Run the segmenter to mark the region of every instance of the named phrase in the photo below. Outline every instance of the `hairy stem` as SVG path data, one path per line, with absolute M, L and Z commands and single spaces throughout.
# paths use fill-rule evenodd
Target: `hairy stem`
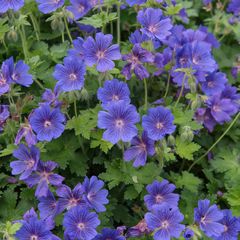
M 71 34 L 69 30 L 69 29 L 66 17 L 64 17 L 64 21 L 66 30 L 70 41 L 72 44 L 73 40 Z
M 238 119 L 240 115 L 240 111 L 235 117 L 234 119 L 229 126 L 224 132 L 206 152 L 199 158 L 194 162 L 192 164 L 189 168 L 188 171 L 191 171 L 192 168 L 205 157 L 206 157 L 211 150 L 219 143 L 232 127 L 236 122 Z
M 181 89 L 177 100 L 174 106 L 176 108 L 183 94 L 185 84 L 186 74 L 185 72 L 183 79 Z
M 145 77 L 144 79 L 144 83 L 145 97 L 145 102 L 144 107 L 145 111 L 147 111 L 148 101 L 148 90 L 147 81 Z

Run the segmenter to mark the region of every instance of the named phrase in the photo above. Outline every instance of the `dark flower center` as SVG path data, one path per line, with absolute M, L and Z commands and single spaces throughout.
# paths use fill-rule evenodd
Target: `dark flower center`
M 187 234 L 186 237 L 187 239 L 192 237 L 192 235 L 191 234 Z
M 98 51 L 96 54 L 97 58 L 100 59 L 104 58 L 105 56 L 105 52 L 103 51 Z
M 167 229 L 169 225 L 168 221 L 163 221 L 161 225 L 161 227 L 166 229 L 166 227 Z
M 76 74 L 72 73 L 69 75 L 69 77 L 71 81 L 75 81 L 77 78 Z
M 50 121 L 46 120 L 44 123 L 44 127 L 47 128 L 51 126 L 52 125 Z
M 122 128 L 124 125 L 124 121 L 121 119 L 119 119 L 115 121 L 115 124 L 117 128 Z
M 156 202 L 156 203 L 160 203 L 163 199 L 163 197 L 162 196 L 158 194 L 155 198 Z
M 30 239 L 31 240 L 38 240 L 38 236 L 34 235 L 32 235 Z
M 80 223 L 76 226 L 81 230 L 83 230 L 85 228 L 85 224 L 84 223 Z
M 159 122 L 156 124 L 156 128 L 158 129 L 162 129 L 164 127 L 163 123 Z

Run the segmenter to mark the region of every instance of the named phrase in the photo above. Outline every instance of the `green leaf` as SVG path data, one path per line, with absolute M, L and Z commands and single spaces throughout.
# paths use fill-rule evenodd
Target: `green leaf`
M 193 175 L 193 174 L 186 171 L 183 171 L 182 174 L 177 176 L 176 181 L 175 183 L 178 188 L 184 188 L 188 190 L 193 193 L 197 193 L 199 187 L 202 182 L 203 181 L 199 178 Z
M 233 215 L 237 215 L 236 216 L 240 215 L 240 200 L 239 202 L 240 196 L 240 186 L 239 184 L 231 188 L 229 188 L 228 192 L 225 196 L 227 200 L 231 207 L 232 212 L 233 210 Z
M 69 163 L 71 161 L 75 160 L 76 156 L 76 151 L 80 146 L 79 142 L 78 141 L 75 137 L 68 133 L 63 135 L 59 138 L 48 143 L 45 147 L 46 151 L 41 154 L 41 158 L 46 161 L 48 160 L 52 160 L 58 163 L 61 169 L 65 169 Z
M 100 147 L 100 148 L 103 152 L 107 154 L 107 153 L 113 146 L 113 144 L 109 142 L 102 139 L 102 131 L 94 131 L 96 132 L 92 132 L 91 136 L 94 140 L 91 141 L 90 148 L 95 148 Z
M 7 155 L 12 155 L 13 151 L 17 148 L 17 146 L 13 144 L 10 144 L 6 146 L 8 147 L 0 151 L 0 157 L 9 156 Z
M 239 159 L 240 153 L 239 149 L 228 147 L 229 148 L 221 147 L 223 148 L 219 148 L 219 150 L 212 161 L 210 162 L 215 172 L 220 173 L 224 173 L 224 175 L 225 179 L 229 182 L 233 182 L 236 177 L 240 175 L 240 163 Z
M 75 154 L 74 157 L 71 158 L 69 162 L 69 166 L 71 173 L 75 173 L 77 176 L 81 176 L 82 177 L 86 176 L 87 171 L 89 167 L 87 163 L 88 160 L 86 156 L 82 153 L 79 152 Z
M 134 187 L 135 186 L 130 185 L 132 186 L 128 186 L 127 189 L 124 194 L 124 199 L 129 200 L 133 200 L 137 198 L 139 194 Z
M 167 7 L 166 11 L 166 15 L 177 15 L 182 8 L 183 7 L 179 4 L 175 5 L 176 6 L 172 5 L 168 7 Z
M 193 160 L 193 154 L 198 151 L 201 147 L 201 146 L 193 142 L 188 142 L 182 141 L 180 137 L 177 137 L 176 140 L 176 153 L 182 158 L 184 158 L 188 160 Z
M 67 122 L 66 129 L 74 129 L 75 133 L 75 135 L 81 135 L 85 138 L 89 140 L 92 130 L 97 127 L 97 119 L 98 113 L 101 108 L 98 104 L 95 108 L 81 111 L 79 116 L 75 117 L 74 117 Z
M 117 13 L 109 13 L 101 11 L 100 13 L 95 14 L 90 17 L 84 17 L 79 23 L 87 25 L 90 25 L 96 28 L 100 28 L 104 26 L 110 22 L 116 19 L 117 19 Z
M 190 110 L 183 111 L 181 108 L 174 108 L 173 111 L 174 119 L 174 123 L 181 126 L 188 126 L 193 130 L 198 130 L 202 128 L 202 125 L 198 124 L 195 120 L 193 120 L 194 115 L 194 111 Z

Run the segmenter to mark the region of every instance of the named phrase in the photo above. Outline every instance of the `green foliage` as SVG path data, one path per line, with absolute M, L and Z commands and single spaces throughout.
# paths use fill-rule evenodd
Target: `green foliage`
M 84 17 L 81 21 L 80 19 L 79 23 L 87 25 L 91 25 L 96 28 L 100 28 L 117 19 L 117 13 L 109 13 L 109 14 L 105 12 L 102 12 L 95 14 L 90 17 Z
M 92 140 L 91 141 L 90 148 L 95 148 L 99 147 L 104 153 L 107 153 L 113 146 L 114 145 L 109 142 L 102 139 L 102 131 L 95 131 L 93 132 L 92 132 L 91 136 Z
M 133 187 L 129 188 L 125 194 L 126 199 L 136 198 L 141 191 L 143 190 L 145 185 L 150 183 L 160 175 L 161 169 L 154 163 L 147 163 L 144 167 L 140 168 L 134 168 L 131 163 L 124 162 L 123 160 L 115 160 L 111 162 L 105 162 L 106 171 L 105 173 L 101 173 L 100 176 L 104 181 L 108 182 L 108 186 L 110 190 L 111 189 L 117 186 L 121 183 L 132 186 Z M 136 192 L 133 191 L 135 190 Z
M 201 146 L 196 143 L 192 142 L 188 143 L 190 142 L 182 141 L 178 136 L 176 139 L 176 153 L 182 158 L 184 158 L 188 160 L 193 160 L 193 154 L 197 152 L 201 147 Z
M 97 114 L 101 108 L 98 104 L 95 108 L 81 111 L 79 116 L 73 118 L 67 122 L 66 129 L 74 129 L 75 133 L 75 135 L 80 135 L 89 140 L 90 138 L 91 133 L 97 125 Z
M 176 176 L 176 180 L 174 181 L 177 187 L 179 188 L 183 188 L 191 192 L 196 194 L 198 191 L 199 187 L 202 182 L 203 181 L 199 178 L 193 175 L 193 174 L 186 171 L 183 171 L 181 174 Z

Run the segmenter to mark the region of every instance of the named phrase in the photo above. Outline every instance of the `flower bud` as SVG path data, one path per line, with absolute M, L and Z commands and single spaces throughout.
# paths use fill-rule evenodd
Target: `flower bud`
M 170 146 L 174 146 L 175 144 L 175 140 L 174 136 L 170 135 L 169 135 L 167 140 L 167 144 Z
M 51 22 L 51 26 L 52 30 L 56 31 L 60 30 L 58 31 L 63 32 L 65 28 L 64 26 L 64 22 L 60 19 L 55 19 Z
M 17 31 L 16 31 L 13 29 L 9 31 L 7 35 L 8 40 L 15 42 L 17 42 L 18 38 L 18 34 Z

